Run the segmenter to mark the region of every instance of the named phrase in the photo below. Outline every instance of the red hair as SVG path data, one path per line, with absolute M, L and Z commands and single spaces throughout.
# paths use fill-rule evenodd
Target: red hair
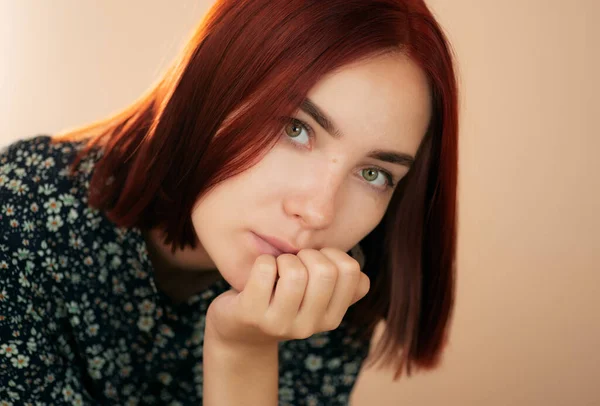
M 350 309 L 347 320 L 368 337 L 379 320 L 386 319 L 386 329 L 373 358 L 394 364 L 398 378 L 405 367 L 410 376 L 411 366 L 433 368 L 438 364 L 446 341 L 454 300 L 455 278 L 458 105 L 457 87 L 450 48 L 444 33 L 422 0 L 252 0 L 219 0 L 199 25 L 176 63 L 145 95 L 118 114 L 79 129 L 64 133 L 55 140 L 89 139 L 87 146 L 73 166 L 93 148 L 102 147 L 103 155 L 96 165 L 90 186 L 90 204 L 104 211 L 113 222 L 124 227 L 163 228 L 173 249 L 196 245 L 197 240 L 191 224 L 190 214 L 197 199 L 214 185 L 252 166 L 277 139 L 282 127 L 281 119 L 295 112 L 309 91 L 322 76 L 351 62 L 389 52 L 403 52 L 419 65 L 429 79 L 432 104 L 432 117 L 413 167 L 398 186 L 383 220 L 361 243 L 366 259 L 364 270 L 371 278 L 372 288 L 365 298 Z

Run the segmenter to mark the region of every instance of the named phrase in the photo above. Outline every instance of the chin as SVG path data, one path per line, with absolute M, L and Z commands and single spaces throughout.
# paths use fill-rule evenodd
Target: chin
M 248 245 L 247 234 L 244 234 L 244 239 L 228 238 L 229 243 L 206 248 L 214 248 L 213 252 L 214 256 L 211 255 L 214 264 L 225 281 L 234 289 L 239 292 L 244 289 L 253 266 L 260 253 Z M 224 246 L 228 248 L 223 249 Z
M 221 267 L 218 267 L 219 271 L 221 275 L 228 284 L 236 291 L 241 292 L 244 288 L 248 279 L 250 272 L 252 264 L 249 265 L 247 264 L 229 260 Z

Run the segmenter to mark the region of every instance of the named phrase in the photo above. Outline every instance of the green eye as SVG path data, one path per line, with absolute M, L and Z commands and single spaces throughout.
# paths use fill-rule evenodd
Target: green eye
M 285 128 L 286 134 L 290 137 L 294 138 L 298 137 L 301 133 L 303 128 L 302 127 L 302 126 L 297 123 L 293 121 L 289 123 L 285 126 Z
M 372 167 L 361 170 L 361 176 L 370 184 L 382 188 L 386 187 L 393 188 L 394 184 L 393 179 L 391 174 L 384 170 Z
M 284 125 L 284 129 L 283 129 L 286 139 L 292 142 L 294 146 L 298 146 L 309 147 L 311 143 L 312 131 L 308 125 L 302 121 L 298 119 L 290 118 Z
M 367 181 L 371 182 L 376 180 L 380 172 L 372 168 L 367 168 L 369 169 L 363 169 L 362 171 L 362 175 Z

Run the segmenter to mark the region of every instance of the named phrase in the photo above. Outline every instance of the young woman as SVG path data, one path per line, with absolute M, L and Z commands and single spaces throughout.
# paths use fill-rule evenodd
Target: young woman
M 452 58 L 445 36 L 422 0 L 220 0 L 214 5 L 173 67 L 146 95 L 122 112 L 88 126 L 53 137 L 41 136 L 15 143 L 0 154 L 0 398 L 7 404 L 210 405 L 345 404 L 367 353 L 374 327 L 383 320 L 386 327 L 371 359 L 411 374 L 411 367 L 432 368 L 438 364 L 446 341 L 454 297 L 457 161 L 457 91 Z

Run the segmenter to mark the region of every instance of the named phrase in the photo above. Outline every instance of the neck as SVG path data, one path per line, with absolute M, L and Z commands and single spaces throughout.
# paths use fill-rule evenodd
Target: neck
M 163 231 L 155 229 L 144 232 L 144 238 L 147 244 L 149 253 L 155 256 L 161 267 L 176 269 L 183 271 L 194 272 L 216 271 L 216 267 L 209 255 L 199 242 L 196 248 L 185 247 L 184 249 L 177 249 L 174 253 L 169 245 L 165 244 L 164 239 L 165 239 Z
M 157 287 L 177 303 L 185 301 L 191 296 L 205 289 L 221 277 L 214 264 L 204 249 L 200 248 L 194 249 L 189 248 L 172 252 L 171 247 L 164 243 L 164 234 L 159 230 L 151 230 L 143 233 L 147 244 L 149 257 L 154 268 L 155 282 Z

